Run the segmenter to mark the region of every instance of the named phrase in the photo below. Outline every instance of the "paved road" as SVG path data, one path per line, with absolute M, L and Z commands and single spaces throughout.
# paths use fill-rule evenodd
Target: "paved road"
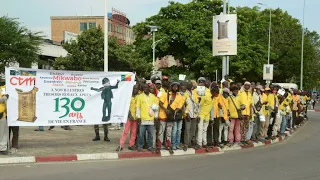
M 226 153 L 218 156 L 206 155 L 202 155 L 183 157 L 144 159 L 113 161 L 101 161 L 64 163 L 36 164 L 22 165 L 0 166 L 0 180 L 14 180 L 18 179 L 29 180 L 74 180 L 107 180 L 172 180 L 208 180 L 216 179 L 219 180 L 229 180 L 233 179 L 242 180 L 320 180 L 320 122 L 319 113 L 309 113 L 310 121 L 304 126 L 291 138 L 286 142 L 271 146 Z

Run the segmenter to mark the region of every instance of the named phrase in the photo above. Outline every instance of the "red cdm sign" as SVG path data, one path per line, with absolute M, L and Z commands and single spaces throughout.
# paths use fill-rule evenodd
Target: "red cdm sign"
M 24 85 L 27 86 L 31 86 L 35 85 L 36 81 L 36 77 L 24 76 L 25 77 L 17 76 L 18 77 L 14 76 L 10 78 L 10 84 L 15 86 L 19 85 L 18 86 Z

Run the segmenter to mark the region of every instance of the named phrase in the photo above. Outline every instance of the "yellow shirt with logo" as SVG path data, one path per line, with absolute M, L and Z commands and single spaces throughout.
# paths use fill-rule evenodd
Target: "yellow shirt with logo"
M 148 97 L 147 95 L 143 93 L 144 94 L 139 95 L 136 100 L 137 112 L 140 112 L 139 114 L 137 113 L 137 118 L 139 118 L 143 121 L 153 121 L 155 117 L 154 115 L 152 116 L 149 115 L 149 111 L 153 104 L 159 105 L 158 104 L 159 102 L 157 97 L 155 97 L 151 92 Z

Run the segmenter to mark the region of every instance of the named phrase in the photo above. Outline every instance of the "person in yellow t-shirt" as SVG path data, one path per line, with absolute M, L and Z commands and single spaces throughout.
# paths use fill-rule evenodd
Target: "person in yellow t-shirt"
M 300 95 L 298 94 L 298 90 L 294 90 L 293 93 L 292 100 L 293 98 L 292 111 L 292 127 L 293 129 L 296 125 L 297 115 L 299 110 L 300 100 Z
M 230 116 L 230 122 L 229 131 L 228 140 L 231 146 L 234 142 L 236 144 L 240 144 L 241 138 L 241 134 L 240 127 L 241 121 L 239 115 L 241 116 L 242 115 L 238 113 L 241 113 L 240 107 L 240 103 L 238 94 L 239 90 L 237 86 L 233 86 L 232 88 L 231 86 L 231 94 L 228 99 L 229 108 Z
M 171 155 L 175 149 L 180 148 L 179 146 L 178 146 L 180 142 L 182 123 L 182 109 L 185 103 L 185 101 L 183 97 L 179 92 L 180 83 L 175 82 L 171 84 L 171 91 L 167 93 L 163 93 L 159 99 L 160 103 L 159 102 L 160 110 L 159 114 L 160 124 L 160 130 L 157 142 L 157 149 L 160 149 L 163 143 L 164 135 L 165 129 L 166 131 L 166 149 L 170 151 Z M 181 117 L 181 119 L 172 119 L 174 118 L 178 118 Z M 180 134 L 179 136 L 177 135 Z
M 213 106 L 215 100 L 215 96 L 219 95 L 219 89 L 217 88 L 212 88 L 210 94 L 213 94 L 210 96 L 203 96 L 199 97 L 200 99 L 200 108 L 198 128 L 197 139 L 197 144 L 195 148 L 196 149 L 198 149 L 202 147 L 207 147 L 207 132 L 210 120 L 213 120 L 212 114 Z
M 128 119 L 125 125 L 123 133 L 120 139 L 120 145 L 117 149 L 117 151 L 122 151 L 126 140 L 129 133 L 129 131 L 131 135 L 130 136 L 129 145 L 128 149 L 130 150 L 134 150 L 135 140 L 136 142 L 137 132 L 138 122 L 136 116 L 136 108 L 137 102 L 136 104 L 138 92 L 139 90 L 138 85 L 135 85 L 133 88 L 132 95 L 130 103 L 130 106 L 128 114 Z
M 280 135 L 285 135 L 285 133 L 287 126 L 287 116 L 288 112 L 287 111 L 287 107 L 288 107 L 290 103 L 288 98 L 288 94 L 287 92 L 283 95 L 285 96 L 278 96 L 279 100 L 279 113 L 282 118 L 281 124 L 280 127 Z
M 179 92 L 179 88 L 181 88 L 180 84 L 176 82 L 173 82 L 171 85 L 171 96 L 169 99 L 169 103 L 171 108 L 174 112 L 174 116 L 172 120 L 169 124 L 173 123 L 172 130 L 172 138 L 171 136 L 172 148 L 174 150 L 181 149 L 180 145 L 179 147 L 181 140 L 181 135 L 183 119 L 184 106 L 186 101 L 186 98 Z
M 260 134 L 261 140 L 267 138 L 267 134 L 269 125 L 270 117 L 270 104 L 274 102 L 269 98 L 271 93 L 271 89 L 268 87 L 266 87 L 264 93 L 263 92 L 262 97 L 263 107 L 262 107 L 264 118 L 265 116 L 265 121 L 261 121 L 260 130 Z
M 136 101 L 136 117 L 138 121 L 140 121 L 139 133 L 138 146 L 138 151 L 140 152 L 142 151 L 142 147 L 144 144 L 144 137 L 147 130 L 148 134 L 147 141 L 148 151 L 153 151 L 153 141 L 154 125 L 154 121 L 158 116 L 157 105 L 158 107 L 158 101 L 157 97 L 154 96 L 154 94 L 150 93 L 150 87 L 147 85 L 143 85 L 143 90 L 144 92 L 140 95 L 138 97 Z
M 1 86 L 3 87 L 0 87 L 0 155 L 6 155 L 8 154 L 7 150 L 9 129 L 7 125 L 6 114 L 6 101 L 9 97 L 10 96 L 6 94 L 2 94 L 2 89 L 6 90 L 5 89 L 5 86 Z
M 227 88 L 223 88 L 223 92 L 222 95 L 219 96 L 218 103 L 220 121 L 219 122 L 219 143 L 226 145 L 228 144 L 228 128 L 230 124 L 229 117 L 230 112 L 229 111 L 228 96 L 229 98 L 230 90 Z M 223 134 L 223 140 L 222 137 L 222 132 Z
M 239 94 L 239 98 L 241 106 L 242 112 L 242 116 L 243 114 L 244 118 L 241 123 L 242 123 L 242 132 L 241 130 L 242 140 L 245 141 L 246 141 L 246 134 L 248 133 L 249 127 L 249 121 L 252 115 L 252 98 L 251 83 L 247 81 L 248 82 L 245 82 L 243 87 L 240 93 Z
M 271 114 L 270 123 L 268 131 L 268 139 L 275 140 L 278 133 L 278 129 L 280 126 L 282 118 L 279 114 L 279 106 L 278 91 L 280 88 L 280 86 L 274 86 L 270 89 L 272 89 L 272 94 L 268 95 L 270 96 L 270 100 L 269 104 L 271 105 Z

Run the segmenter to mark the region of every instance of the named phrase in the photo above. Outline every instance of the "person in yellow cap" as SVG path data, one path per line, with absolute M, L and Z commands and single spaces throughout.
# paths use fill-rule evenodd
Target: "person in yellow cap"
M 7 94 L 2 94 L 5 93 L 5 86 L 1 86 L 3 87 L 0 87 L 0 155 L 7 155 L 8 136 L 9 132 L 8 132 L 9 130 L 7 125 L 6 114 L 6 101 L 9 97 L 9 95 Z

